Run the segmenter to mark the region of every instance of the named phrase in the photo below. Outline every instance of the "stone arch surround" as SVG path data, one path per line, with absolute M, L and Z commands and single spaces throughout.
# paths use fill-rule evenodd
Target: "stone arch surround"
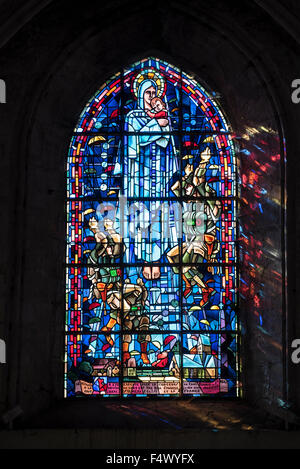
M 9 359 L 13 366 L 8 370 L 5 407 L 19 404 L 30 416 L 60 401 L 62 395 L 63 357 L 64 285 L 64 183 L 67 148 L 72 130 L 83 106 L 99 86 L 121 66 L 148 55 L 156 55 L 193 73 L 222 95 L 221 103 L 237 135 L 243 134 L 245 127 L 267 126 L 277 130 L 282 138 L 281 120 L 284 116 L 276 91 L 278 86 L 273 73 L 279 73 L 271 59 L 267 57 L 263 66 L 261 56 L 246 43 L 241 26 L 232 37 L 232 28 L 224 28 L 224 11 L 213 25 L 206 18 L 184 13 L 179 1 L 176 5 L 163 15 L 163 6 L 156 26 L 145 18 L 145 10 L 136 6 L 125 18 L 119 11 L 117 25 L 112 25 L 111 17 L 102 30 L 94 19 L 92 24 L 84 27 L 77 37 L 71 30 L 69 42 L 63 34 L 54 40 L 54 46 L 42 57 L 48 39 L 55 36 L 55 27 L 50 25 L 51 15 L 55 16 L 50 4 L 39 16 L 39 24 L 47 25 L 43 32 L 36 25 L 26 26 L 38 36 L 42 36 L 41 44 L 33 47 L 40 64 L 35 66 L 36 79 L 31 80 L 30 66 L 34 67 L 35 54 L 28 51 L 23 83 L 19 92 L 22 97 L 22 105 L 14 119 L 15 139 L 10 142 L 12 184 L 16 195 L 11 201 L 9 228 L 13 223 L 16 214 L 18 228 L 12 231 L 25 233 L 23 237 L 7 235 L 10 241 L 10 252 L 14 260 L 9 266 L 10 292 L 17 291 L 13 299 L 7 297 L 6 312 L 9 306 L 12 315 L 7 320 Z M 267 251 L 262 265 L 265 299 L 262 310 L 263 323 L 259 324 L 257 317 L 253 317 L 253 300 L 247 296 L 241 302 L 242 322 L 245 338 L 243 348 L 245 397 L 250 402 L 279 414 L 278 399 L 285 400 L 286 367 L 281 357 L 285 354 L 285 334 L 284 298 L 280 282 L 268 274 L 275 265 L 280 273 L 283 265 L 282 231 L 276 224 L 282 225 L 284 218 L 281 207 L 272 205 L 270 220 L 245 211 L 248 218 L 252 216 L 258 239 L 264 239 L 265 232 L 271 232 L 279 256 L 272 257 Z M 277 200 L 283 201 L 280 188 L 283 176 L 283 146 L 272 139 L 273 148 L 279 148 L 281 160 L 272 162 L 272 180 L 262 173 L 260 183 Z M 255 163 L 241 158 L 241 174 L 248 177 Z M 14 54 L 21 58 L 22 49 L 20 38 L 15 40 Z M 251 198 L 251 192 L 246 183 L 241 194 Z M 21 69 L 14 72 L 15 85 L 22 74 Z M 256 142 L 241 142 L 246 151 Z M 19 34 L 29 42 L 25 27 Z M 254 294 L 259 290 L 259 281 L 254 286 Z M 18 170 L 17 182 L 13 171 L 16 166 Z M 269 209 L 268 198 L 262 202 Z

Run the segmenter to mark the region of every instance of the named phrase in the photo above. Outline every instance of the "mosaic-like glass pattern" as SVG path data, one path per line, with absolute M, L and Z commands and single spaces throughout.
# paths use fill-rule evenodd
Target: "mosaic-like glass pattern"
M 71 140 L 68 157 L 67 175 L 66 314 L 65 396 L 141 397 L 154 396 L 236 396 L 240 395 L 239 374 L 239 354 L 237 237 L 237 171 L 234 147 L 229 127 L 220 108 L 209 92 L 194 79 L 166 62 L 153 58 L 147 58 L 121 71 L 105 83 L 88 103 L 81 115 Z

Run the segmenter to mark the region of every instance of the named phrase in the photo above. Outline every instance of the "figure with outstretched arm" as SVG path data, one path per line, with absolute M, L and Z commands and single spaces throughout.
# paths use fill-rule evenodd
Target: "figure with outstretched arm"
M 98 221 L 93 216 L 89 221 L 90 230 L 94 233 L 96 244 L 94 248 L 91 252 L 88 258 L 88 268 L 87 272 L 89 280 L 92 282 L 90 296 L 94 297 L 98 300 L 101 299 L 103 303 L 104 314 L 106 314 L 106 305 L 108 292 L 113 289 L 121 289 L 121 282 L 120 269 L 116 268 L 116 263 L 124 252 L 125 251 L 125 247 L 120 235 L 114 230 L 114 222 L 108 218 L 103 221 L 104 229 L 100 230 Z
M 184 232 L 186 240 L 182 245 L 182 257 L 180 260 L 180 249 L 179 245 L 174 247 L 167 253 L 167 257 L 171 265 L 182 261 L 182 277 L 185 285 L 185 289 L 183 293 L 184 297 L 188 297 L 192 290 L 192 286 L 196 284 L 202 294 L 202 298 L 200 302 L 201 307 L 205 306 L 215 291 L 208 283 L 203 280 L 204 275 L 199 270 L 197 265 L 201 266 L 204 261 L 211 263 L 215 261 L 217 253 L 219 252 L 219 243 L 216 237 L 216 225 L 221 213 L 221 202 L 215 199 L 215 192 L 206 181 L 206 169 L 211 157 L 211 153 L 208 147 L 201 155 L 201 160 L 199 165 L 194 171 L 192 165 L 187 165 L 181 182 L 177 181 L 172 188 L 175 194 L 179 196 L 182 189 L 182 195 L 194 198 L 205 197 L 205 201 L 193 202 L 192 198 L 185 206 L 183 217 Z M 173 265 L 172 269 L 176 273 L 180 272 L 179 266 Z M 212 271 L 211 267 L 208 267 L 208 271 Z M 211 195 L 212 199 L 208 199 Z

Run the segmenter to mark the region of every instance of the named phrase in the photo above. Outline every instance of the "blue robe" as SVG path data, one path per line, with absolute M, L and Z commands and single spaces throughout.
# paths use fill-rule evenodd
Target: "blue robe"
M 151 225 L 148 224 L 154 209 L 162 202 L 158 200 L 171 195 L 170 182 L 173 175 L 178 171 L 179 167 L 173 136 L 167 133 L 171 131 L 169 123 L 166 127 L 160 127 L 157 120 L 148 116 L 144 109 L 144 92 L 151 86 L 157 89 L 156 85 L 153 81 L 148 79 L 140 85 L 138 93 L 137 107 L 127 114 L 125 120 L 125 132 L 134 132 L 124 137 L 124 154 L 122 171 L 123 177 L 123 195 L 127 198 L 134 198 L 138 199 L 142 197 L 153 199 L 151 210 L 147 214 L 146 201 L 143 209 L 145 214 L 140 218 L 144 228 L 149 227 L 149 237 L 141 238 L 140 232 L 136 234 L 134 251 L 136 259 L 142 259 L 148 262 L 160 260 L 162 254 L 168 247 L 170 241 L 165 239 L 161 228 L 161 220 L 152 221 Z M 127 248 L 128 262 L 133 261 Z

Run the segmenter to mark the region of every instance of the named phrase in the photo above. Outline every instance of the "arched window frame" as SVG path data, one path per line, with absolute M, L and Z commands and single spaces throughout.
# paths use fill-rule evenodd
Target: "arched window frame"
M 124 136 L 124 87 L 129 83 L 134 93 L 132 76 L 152 65 L 161 72 L 172 73 L 171 78 L 176 77 L 180 89 L 179 98 L 180 109 L 178 121 L 178 127 L 175 132 L 179 136 L 180 146 L 180 155 L 185 157 L 183 147 L 185 142 L 184 137 L 188 134 L 204 134 L 216 138 L 220 154 L 225 143 L 225 155 L 229 156 L 230 162 L 220 159 L 224 172 L 222 178 L 224 193 L 220 196 L 231 201 L 233 207 L 232 220 L 235 225 L 234 254 L 232 259 L 226 258 L 222 260 L 222 267 L 225 273 L 223 277 L 228 277 L 229 269 L 235 269 L 233 280 L 233 287 L 235 298 L 235 329 L 226 328 L 215 330 L 222 341 L 222 333 L 225 344 L 228 336 L 232 333 L 236 338 L 236 346 L 234 363 L 236 376 L 231 392 L 226 392 L 226 379 L 220 377 L 217 386 L 212 379 L 204 379 L 198 393 L 194 392 L 185 392 L 184 385 L 183 360 L 181 360 L 180 371 L 181 375 L 180 386 L 177 393 L 169 392 L 157 393 L 157 395 L 191 396 L 206 395 L 210 396 L 221 395 L 239 396 L 241 392 L 239 370 L 239 345 L 240 337 L 237 311 L 238 305 L 237 285 L 238 279 L 238 254 L 236 241 L 238 237 L 238 225 L 236 217 L 238 198 L 238 176 L 234 146 L 230 129 L 222 112 L 211 95 L 192 77 L 159 59 L 147 58 L 118 73 L 111 79 L 106 82 L 89 102 L 80 117 L 71 141 L 68 160 L 68 192 L 67 211 L 68 215 L 67 250 L 66 262 L 67 274 L 66 357 L 65 396 L 67 396 L 67 383 L 71 373 L 68 367 L 68 356 L 71 354 L 75 368 L 82 360 L 83 343 L 82 338 L 87 332 L 83 328 L 83 314 L 81 299 L 81 284 L 83 280 L 80 272 L 81 266 L 79 261 L 82 254 L 82 245 L 83 219 L 89 209 L 85 209 L 84 201 L 89 200 L 82 198 L 83 167 L 80 161 L 91 139 L 104 134 L 113 135 L 119 132 L 114 130 L 102 130 L 96 127 L 97 115 L 108 95 L 115 96 L 121 95 L 121 103 L 119 117 L 119 131 L 122 143 Z M 211 113 L 211 122 L 212 130 L 199 131 L 189 130 L 187 126 L 183 129 L 184 119 L 182 108 L 183 92 L 188 92 L 197 98 L 205 110 L 206 117 Z M 74 388 L 74 394 L 90 394 L 92 388 L 88 383 L 93 381 L 84 381 L 84 373 L 88 374 L 88 369 L 83 371 L 80 379 L 75 379 Z M 226 184 L 228 167 L 233 168 L 234 176 L 231 180 L 232 186 L 229 196 Z M 70 310 L 70 293 L 77 304 Z M 128 395 L 121 384 L 118 395 Z M 183 176 L 184 167 L 182 158 L 180 158 L 180 172 Z M 106 394 L 107 387 L 102 390 L 91 394 Z M 181 314 L 181 327 L 179 335 L 183 336 L 182 320 L 183 314 Z M 217 118 L 221 121 L 221 131 L 217 126 Z M 118 334 L 122 337 L 123 324 Z M 136 393 L 143 396 L 153 393 Z M 224 358 L 227 350 L 219 355 Z M 124 367 L 120 376 L 124 379 Z M 70 254 L 73 245 L 74 255 Z M 181 293 L 181 311 L 183 306 Z M 180 201 L 185 201 L 181 194 Z M 181 348 L 180 355 L 184 355 Z M 122 359 L 122 346 L 120 356 Z M 102 196 L 99 201 L 103 200 Z

